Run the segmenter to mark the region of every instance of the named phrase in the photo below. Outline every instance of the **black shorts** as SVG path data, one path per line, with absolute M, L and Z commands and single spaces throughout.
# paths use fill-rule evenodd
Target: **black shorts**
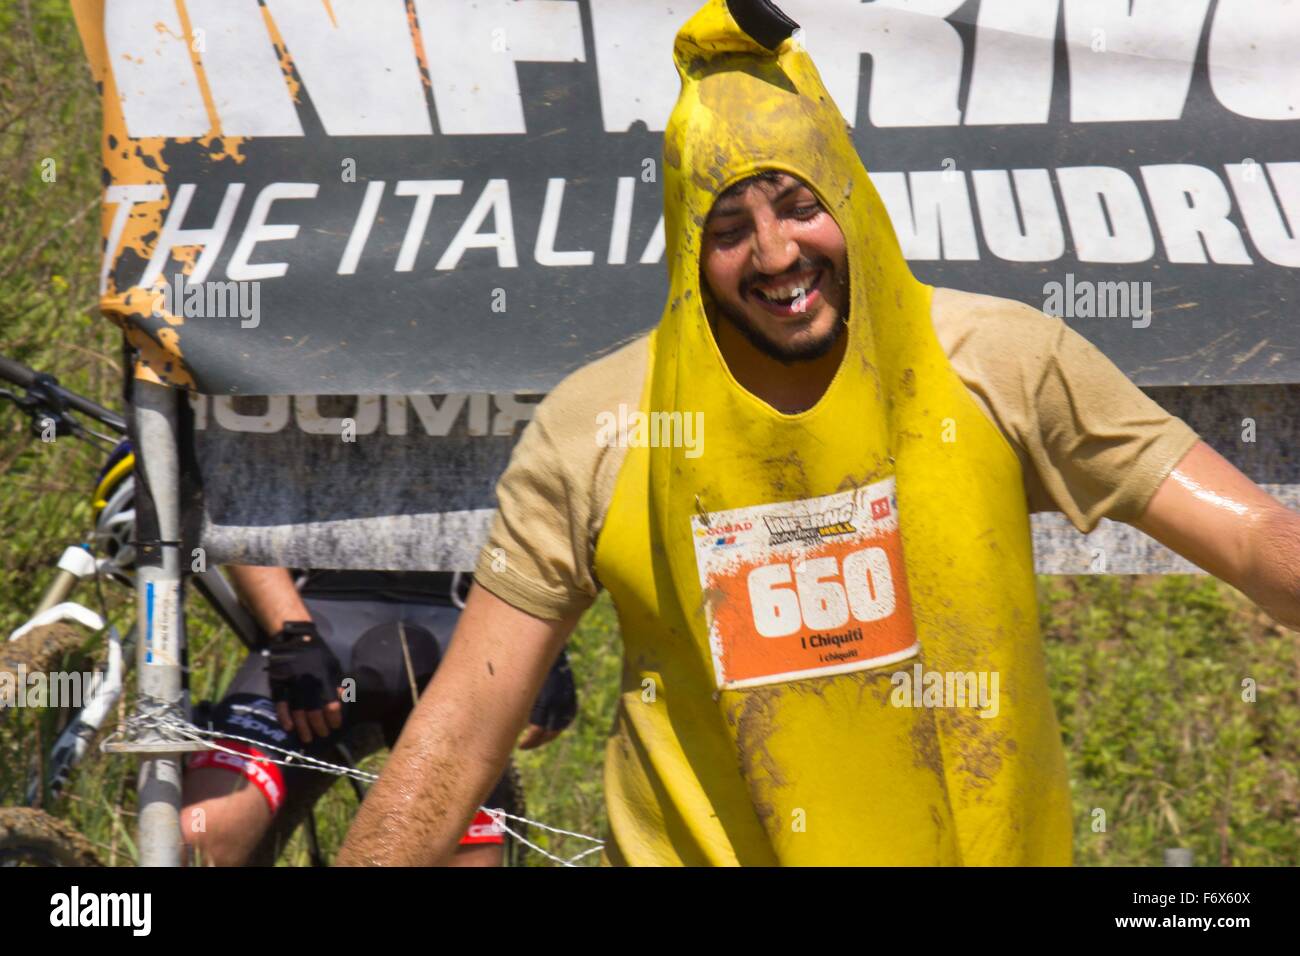
M 261 755 L 284 756 L 259 744 L 294 750 L 331 763 L 354 763 L 383 746 L 393 747 L 420 691 L 427 685 L 447 649 L 460 612 L 455 605 L 422 601 L 303 595 L 317 629 L 343 668 L 344 677 L 355 680 L 355 700 L 344 703 L 342 727 L 303 746 L 295 733 L 283 731 L 276 716 L 263 656 L 254 652 L 245 659 L 219 703 L 196 707 L 195 723 L 254 742 L 230 741 L 222 745 L 244 756 L 206 750 L 190 759 L 190 768 L 217 767 L 243 775 L 264 794 L 272 813 L 293 827 L 335 780 L 334 775 L 301 767 L 281 766 L 255 760 Z M 518 814 L 523 807 L 514 771 L 509 767 L 483 805 Z M 481 810 L 462 839 L 461 844 L 502 844 L 502 830 Z

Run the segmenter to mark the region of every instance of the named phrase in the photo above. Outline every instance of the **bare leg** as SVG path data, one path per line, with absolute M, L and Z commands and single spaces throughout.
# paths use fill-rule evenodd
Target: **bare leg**
M 203 768 L 185 773 L 181 822 L 183 840 L 199 851 L 201 862 L 216 866 L 240 866 L 246 863 L 271 824 L 272 815 L 264 795 L 243 776 L 223 769 Z

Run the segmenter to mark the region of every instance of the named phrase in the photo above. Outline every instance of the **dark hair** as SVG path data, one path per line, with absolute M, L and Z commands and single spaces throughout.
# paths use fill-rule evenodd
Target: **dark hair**
M 715 202 L 730 198 L 743 193 L 758 182 L 763 181 L 775 184 L 788 174 L 780 170 L 768 169 L 745 178 L 735 183 L 720 194 Z

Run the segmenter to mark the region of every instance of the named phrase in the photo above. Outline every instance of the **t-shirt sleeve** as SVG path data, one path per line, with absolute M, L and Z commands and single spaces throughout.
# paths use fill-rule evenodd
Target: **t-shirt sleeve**
M 644 338 L 576 372 L 558 386 L 537 407 L 496 487 L 498 505 L 487 540 L 475 568 L 475 581 L 516 608 L 541 619 L 558 620 L 583 611 L 594 601 L 600 589 L 594 574 L 594 550 L 613 492 L 614 483 L 625 456 L 623 450 L 597 443 L 596 414 L 624 402 L 635 408 L 645 376 L 646 344 Z
M 949 318 L 949 334 L 959 339 L 960 360 L 954 355 L 953 364 L 987 409 L 1032 473 L 1025 475 L 1031 510 L 1059 510 L 1084 534 L 1094 529 L 1103 517 L 1131 523 L 1139 518 L 1161 483 L 1199 440 L 1197 432 L 1145 394 L 1097 348 L 1058 317 L 1050 316 L 1024 303 L 987 296 L 973 296 Z
M 591 571 L 586 533 L 589 515 L 589 482 L 582 481 L 583 468 L 576 473 L 564 465 L 573 461 L 571 453 L 566 459 L 564 430 L 556 434 L 554 404 L 549 397 L 541 403 L 516 446 L 506 470 L 496 488 L 498 504 L 486 545 L 480 554 L 475 573 L 475 581 L 512 606 L 541 619 L 558 620 L 585 609 L 596 598 L 597 590 Z

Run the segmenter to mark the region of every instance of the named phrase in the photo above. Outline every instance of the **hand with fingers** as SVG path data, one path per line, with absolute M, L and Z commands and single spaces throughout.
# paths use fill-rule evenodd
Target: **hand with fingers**
M 287 621 L 271 639 L 269 647 L 263 652 L 267 659 L 267 671 L 279 722 L 287 732 L 296 732 L 302 743 L 310 743 L 315 737 L 324 738 L 342 725 L 342 670 L 335 656 L 321 638 L 314 624 L 309 621 Z

